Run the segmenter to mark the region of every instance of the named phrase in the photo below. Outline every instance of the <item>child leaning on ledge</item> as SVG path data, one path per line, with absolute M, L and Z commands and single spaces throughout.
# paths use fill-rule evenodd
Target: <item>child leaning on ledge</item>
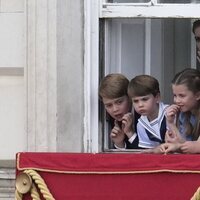
M 138 138 L 135 132 L 135 121 L 137 121 L 137 113 L 132 113 L 132 104 L 130 98 L 128 97 L 127 90 L 129 81 L 124 75 L 117 73 L 112 73 L 114 74 L 109 74 L 103 78 L 100 84 L 99 91 L 99 95 L 104 105 L 106 112 L 109 114 L 110 118 L 109 122 L 112 127 L 112 129 L 110 133 L 110 137 L 114 145 L 114 147 L 120 150 L 129 149 L 133 149 L 138 148 Z
M 169 107 L 166 112 L 166 116 L 169 129 L 168 133 L 166 135 L 166 143 L 161 146 L 160 150 L 164 153 L 171 153 L 175 152 L 184 153 L 200 153 L 200 70 L 188 68 L 176 74 L 172 82 L 172 89 L 174 97 L 174 104 Z
M 128 89 L 128 94 L 132 101 L 133 106 L 136 112 L 142 116 L 138 120 L 136 132 L 137 132 L 139 141 L 139 147 L 147 149 L 153 149 L 163 143 L 164 143 L 166 130 L 166 125 L 165 112 L 168 105 L 165 105 L 161 100 L 159 85 L 159 82 L 154 77 L 147 75 L 139 75 L 132 79 L 129 84 Z

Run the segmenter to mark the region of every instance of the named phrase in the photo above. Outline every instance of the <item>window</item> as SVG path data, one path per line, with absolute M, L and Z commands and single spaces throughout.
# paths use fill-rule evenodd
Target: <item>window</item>
M 93 3 L 88 0 L 91 4 L 87 4 L 90 12 L 90 22 L 91 28 L 89 33 L 92 35 L 88 35 L 86 30 L 86 43 L 90 39 L 90 52 L 86 51 L 87 58 L 90 65 L 86 65 L 93 76 L 88 77 L 92 86 L 88 89 L 92 97 L 88 99 L 90 104 L 86 103 L 86 109 L 90 106 L 89 118 L 92 119 L 88 123 L 90 128 L 88 134 L 92 152 L 104 151 L 110 147 L 108 127 L 105 121 L 105 111 L 101 112 L 102 108 L 95 107 L 98 102 L 98 85 L 97 81 L 107 74 L 113 72 L 121 72 L 129 78 L 133 78 L 135 75 L 143 73 L 153 75 L 160 81 L 161 93 L 165 101 L 170 103 L 171 99 L 170 88 L 170 83 L 171 79 L 176 72 L 186 67 L 196 67 L 196 55 L 195 57 L 196 46 L 191 29 L 192 23 L 196 18 L 200 18 L 200 1 L 176 0 L 170 0 L 166 1 L 158 0 L 126 0 L 100 1 L 100 3 Z

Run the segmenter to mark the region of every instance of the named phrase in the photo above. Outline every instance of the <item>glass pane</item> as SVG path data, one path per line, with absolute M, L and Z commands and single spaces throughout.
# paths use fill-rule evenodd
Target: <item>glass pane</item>
M 152 75 L 158 79 L 160 83 L 161 95 L 165 103 L 172 103 L 171 85 L 171 81 L 175 73 L 187 67 L 196 67 L 196 45 L 193 33 L 191 29 L 192 25 L 193 19 L 118 19 L 106 19 L 105 35 L 101 36 L 106 37 L 99 41 L 104 43 L 105 50 L 101 52 L 107 54 L 100 57 L 106 59 L 101 63 L 105 63 L 104 73 L 100 79 L 105 75 L 112 73 L 123 73 L 128 79 L 132 79 L 135 76 L 141 74 L 148 74 Z M 106 141 L 105 147 L 111 148 L 108 127 L 108 125 L 105 121 L 101 123 L 104 124 L 104 141 Z M 105 115 L 101 115 L 105 118 Z
M 121 72 L 130 79 L 134 75 L 146 73 L 146 72 L 154 74 L 161 82 L 162 87 L 165 88 L 164 82 L 160 79 L 162 74 L 169 74 L 168 78 L 171 79 L 174 75 L 169 73 L 172 71 L 177 71 L 184 67 L 194 65 L 196 57 L 195 52 L 195 43 L 194 36 L 191 29 L 192 25 L 192 19 L 108 19 L 107 24 L 105 38 L 101 41 L 105 41 L 105 52 L 107 53 L 105 56 L 107 65 L 104 73 Z M 168 91 L 167 88 L 163 97 L 167 99 L 169 98 Z
M 108 0 L 109 3 L 147 3 L 151 1 L 152 0 Z
M 169 3 L 173 4 L 174 3 L 178 4 L 191 3 L 200 3 L 200 0 L 157 0 L 157 3 L 165 3 L 169 4 Z M 108 3 L 146 3 L 151 2 L 151 0 L 107 0 Z

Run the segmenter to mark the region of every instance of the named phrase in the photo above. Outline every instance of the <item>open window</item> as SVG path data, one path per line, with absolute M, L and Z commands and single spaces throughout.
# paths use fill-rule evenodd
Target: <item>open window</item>
M 93 63 L 92 68 L 94 73 L 94 67 L 98 65 L 98 72 L 95 73 L 99 81 L 108 73 L 121 72 L 130 79 L 139 74 L 148 74 L 152 75 L 158 79 L 160 83 L 161 95 L 165 103 L 172 103 L 170 82 L 175 73 L 187 67 L 195 68 L 198 67 L 196 61 L 196 45 L 192 31 L 192 24 L 195 19 L 200 18 L 200 0 L 123 0 L 103 0 L 98 4 L 92 4 L 91 14 L 96 17 L 97 24 L 94 20 L 90 21 L 93 32 L 92 39 L 90 44 L 93 49 L 91 54 L 95 55 L 95 48 L 99 58 L 97 62 L 92 59 L 91 63 Z M 96 142 L 96 151 L 105 151 L 111 148 L 109 136 L 109 128 L 106 122 L 106 114 L 100 102 L 100 106 L 91 110 L 98 112 L 98 136 L 93 129 L 89 139 Z M 98 100 L 98 93 L 91 89 L 91 94 L 95 94 Z M 94 77 L 90 77 L 92 82 L 95 83 Z M 96 34 L 98 41 L 94 39 L 96 30 Z M 96 117 L 92 117 L 93 123 Z M 99 13 L 95 15 L 96 11 Z M 98 84 L 96 88 L 98 91 Z M 93 150 L 95 149 L 93 145 Z

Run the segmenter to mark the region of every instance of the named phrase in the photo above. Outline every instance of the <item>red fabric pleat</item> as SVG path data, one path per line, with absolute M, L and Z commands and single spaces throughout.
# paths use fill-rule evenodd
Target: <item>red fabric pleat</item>
M 122 200 L 130 199 L 135 200 L 144 200 L 148 199 L 153 200 L 189 200 L 200 186 L 200 155 L 187 155 L 177 154 L 165 155 L 145 154 L 123 153 L 101 153 L 97 154 L 79 153 L 17 153 L 17 162 L 16 175 L 26 169 L 35 169 L 41 175 L 55 199 L 58 200 Z M 24 199 L 28 200 L 31 199 L 29 194 L 26 194 Z

